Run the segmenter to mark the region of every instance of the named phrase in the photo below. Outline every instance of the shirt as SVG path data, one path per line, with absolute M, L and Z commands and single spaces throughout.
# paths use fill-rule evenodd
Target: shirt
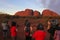
M 7 30 L 8 28 L 7 29 L 7 24 L 6 23 L 2 23 L 3 30 Z
M 41 30 L 37 30 L 33 35 L 32 37 L 36 40 L 44 40 L 46 35 L 46 33 L 45 32 Z
M 16 28 L 17 27 L 13 26 L 10 28 L 11 36 L 16 36 Z

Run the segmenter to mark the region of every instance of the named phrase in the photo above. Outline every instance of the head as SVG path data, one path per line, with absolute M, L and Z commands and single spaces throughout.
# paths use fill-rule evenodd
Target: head
M 27 22 L 25 26 L 28 27 L 30 27 L 31 23 L 30 25 L 30 22 Z
M 12 21 L 12 26 L 16 26 L 16 22 Z
M 58 23 L 58 19 L 55 19 L 51 20 L 52 25 L 57 25 Z
M 9 23 L 6 21 L 1 22 L 7 24 Z
M 6 21 L 2 21 L 2 23 L 6 23 Z
M 25 25 L 26 27 L 30 27 L 31 24 L 30 23 L 28 20 L 25 20 Z
M 37 27 L 37 30 L 44 30 L 43 24 L 39 23 Z
M 25 22 L 28 22 L 28 19 L 26 19 Z

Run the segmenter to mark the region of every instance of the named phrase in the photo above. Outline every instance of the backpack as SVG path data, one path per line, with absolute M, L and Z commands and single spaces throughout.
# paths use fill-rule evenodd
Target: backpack
M 30 36 L 30 27 L 26 27 L 25 34 L 26 36 Z
M 30 32 L 30 27 L 26 27 L 26 31 L 25 29 L 26 32 Z

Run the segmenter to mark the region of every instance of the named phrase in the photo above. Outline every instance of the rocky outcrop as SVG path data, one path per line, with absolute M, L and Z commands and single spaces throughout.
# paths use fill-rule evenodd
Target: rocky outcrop
M 37 17 L 41 15 L 39 11 L 34 11 L 34 15 L 32 15 Z
M 18 13 L 17 11 L 15 15 L 20 16 L 24 16 L 24 11 L 18 11 Z
M 43 16 L 54 16 L 52 17 L 58 16 L 58 14 L 50 10 L 47 9 L 43 10 L 42 15 Z
M 15 15 L 22 16 L 32 16 L 33 14 L 33 10 L 31 9 L 25 9 L 25 11 L 19 11 L 15 13 Z
M 19 11 L 15 13 L 15 15 L 20 16 L 40 16 L 40 12 L 38 11 L 34 11 L 31 9 L 26 9 L 23 11 Z

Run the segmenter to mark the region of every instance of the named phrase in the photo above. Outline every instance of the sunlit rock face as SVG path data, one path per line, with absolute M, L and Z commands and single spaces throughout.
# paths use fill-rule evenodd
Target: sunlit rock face
M 46 9 L 44 11 L 43 9 L 42 16 L 58 16 L 58 14 L 50 10 Z
M 34 11 L 31 9 L 26 9 L 23 11 L 19 11 L 15 13 L 15 15 L 20 16 L 37 16 L 35 17 L 41 16 L 40 12 L 36 10 Z M 51 16 L 56 17 L 54 16 L 59 16 L 57 13 L 51 10 L 47 9 L 46 9 L 42 11 L 42 16 Z
M 31 9 L 25 9 L 25 11 L 19 11 L 15 13 L 15 15 L 22 16 L 32 16 L 33 14 L 33 10 Z
M 37 17 L 41 15 L 39 11 L 34 11 L 34 15 L 32 15 Z
M 24 11 L 19 11 L 15 13 L 15 15 L 20 16 L 24 16 Z
M 19 11 L 15 13 L 15 15 L 20 16 L 36 16 L 36 17 L 40 16 L 40 12 L 38 11 L 34 11 L 31 9 L 26 9 L 23 11 Z

